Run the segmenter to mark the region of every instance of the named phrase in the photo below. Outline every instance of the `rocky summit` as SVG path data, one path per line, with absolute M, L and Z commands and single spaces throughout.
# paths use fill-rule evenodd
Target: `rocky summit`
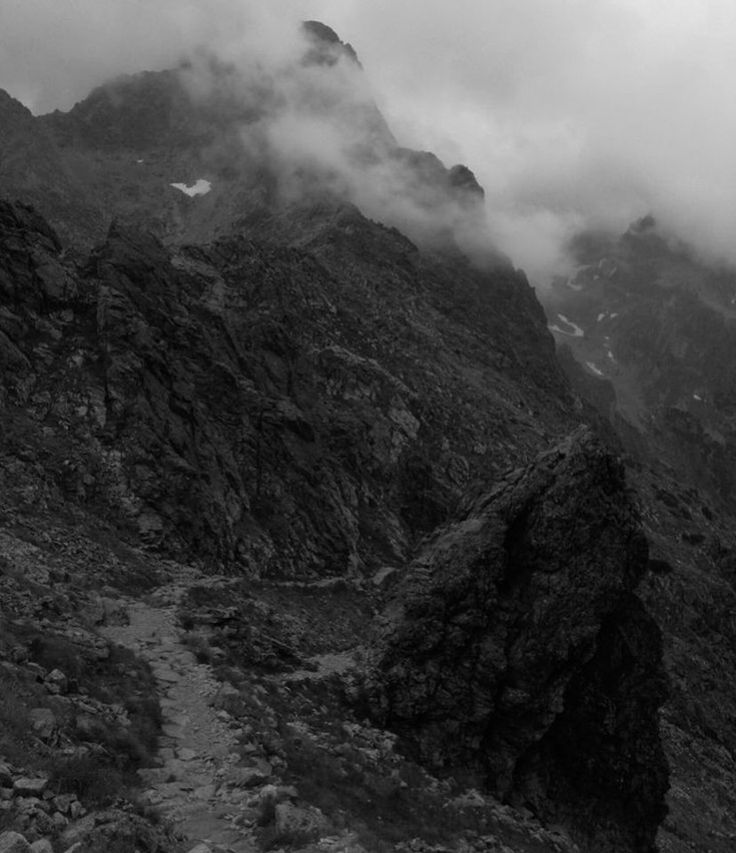
M 308 22 L 297 54 L 272 69 L 198 54 L 168 71 L 146 72 L 104 83 L 68 112 L 36 117 L 5 92 L 0 98 L 0 851 L 213 853 L 282 850 L 384 853 L 731 851 L 736 837 L 734 553 L 728 376 L 714 369 L 730 340 L 726 279 L 640 223 L 622 240 L 581 234 L 579 273 L 548 291 L 543 309 L 525 276 L 485 238 L 484 194 L 470 168 L 400 146 L 371 98 L 356 51 L 322 23 Z M 700 270 L 701 290 L 683 283 L 682 270 Z M 662 334 L 641 332 L 656 315 Z

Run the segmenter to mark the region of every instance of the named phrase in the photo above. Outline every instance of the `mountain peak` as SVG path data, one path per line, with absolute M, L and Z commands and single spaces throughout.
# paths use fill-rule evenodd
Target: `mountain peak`
M 342 41 L 338 35 L 332 28 L 321 22 L 314 20 L 302 22 L 302 30 L 308 40 L 312 44 L 312 48 L 305 59 L 308 64 L 335 64 L 341 56 L 348 58 L 360 66 L 357 54 L 351 44 Z

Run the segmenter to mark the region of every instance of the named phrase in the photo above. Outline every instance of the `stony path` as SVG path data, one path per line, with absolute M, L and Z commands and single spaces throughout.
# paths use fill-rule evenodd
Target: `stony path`
M 107 638 L 131 649 L 148 661 L 158 682 L 164 723 L 157 756 L 160 767 L 138 771 L 145 786 L 143 799 L 176 825 L 177 832 L 187 841 L 225 848 L 233 853 L 252 853 L 257 849 L 250 831 L 235 826 L 235 819 L 246 793 L 228 785 L 230 774 L 239 756 L 235 753 L 237 729 L 231 728 L 229 715 L 212 707 L 211 701 L 221 685 L 214 677 L 209 666 L 200 664 L 179 639 L 175 620 L 177 603 L 193 579 L 185 579 L 161 589 L 149 599 L 150 603 L 135 601 L 126 602 L 129 619 L 129 625 L 106 627 L 103 632 Z

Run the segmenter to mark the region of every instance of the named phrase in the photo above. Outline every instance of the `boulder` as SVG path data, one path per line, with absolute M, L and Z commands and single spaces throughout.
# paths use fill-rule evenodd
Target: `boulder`
M 100 597 L 100 603 L 102 608 L 104 624 L 110 626 L 118 625 L 120 626 L 129 624 L 129 616 L 126 603 L 122 600 L 106 597 Z
M 48 779 L 44 777 L 22 777 L 15 780 L 13 786 L 15 795 L 21 797 L 41 797 L 48 786 Z
M 43 808 L 39 807 L 28 813 L 32 820 L 32 828 L 34 832 L 34 839 L 40 836 L 45 836 L 50 835 L 55 831 L 56 826 L 52 818 Z
M 272 772 L 264 767 L 236 767 L 229 773 L 228 778 L 229 783 L 235 787 L 246 788 L 252 788 L 263 785 L 269 782 Z
M 329 831 L 330 826 L 325 816 L 319 809 L 309 806 L 298 806 L 290 802 L 282 802 L 275 805 L 274 814 L 275 835 L 279 843 L 286 844 L 292 843 L 301 845 L 318 839 Z
M 53 797 L 53 805 L 57 811 L 65 815 L 69 813 L 72 802 L 76 801 L 76 795 L 70 794 L 63 794 Z
M 372 652 L 366 684 L 366 702 L 375 720 L 398 733 L 406 749 L 433 769 L 486 785 L 499 797 L 531 802 L 543 816 L 573 823 L 603 850 L 610 841 L 624 850 L 648 850 L 663 814 L 668 772 L 658 734 L 658 710 L 666 696 L 660 632 L 632 592 L 647 567 L 648 547 L 618 459 L 583 428 L 527 468 L 510 473 L 492 492 L 467 507 L 460 520 L 441 529 L 429 540 L 396 589 Z
M 89 834 L 94 830 L 96 824 L 95 815 L 87 815 L 87 816 L 75 821 L 66 827 L 59 837 L 60 842 L 65 849 L 85 840 Z
M 23 835 L 13 831 L 7 831 L 0 834 L 0 853 L 30 853 L 31 847 Z
M 60 812 L 53 812 L 52 819 L 54 827 L 54 834 L 60 834 L 66 829 L 69 824 L 69 820 Z
M 44 682 L 47 690 L 53 694 L 67 694 L 69 687 L 68 677 L 59 669 L 54 669 L 46 675 Z
M 247 705 L 244 698 L 239 690 L 228 684 L 224 684 L 218 691 L 212 702 L 213 707 L 228 714 L 236 717 L 245 712 Z
M 52 740 L 57 728 L 57 721 L 53 712 L 47 708 L 35 708 L 31 710 L 29 715 L 33 731 L 40 739 L 47 742 Z
M 77 736 L 84 741 L 99 741 L 105 738 L 108 732 L 108 728 L 104 721 L 98 717 L 88 714 L 79 714 L 75 720 L 75 728 Z

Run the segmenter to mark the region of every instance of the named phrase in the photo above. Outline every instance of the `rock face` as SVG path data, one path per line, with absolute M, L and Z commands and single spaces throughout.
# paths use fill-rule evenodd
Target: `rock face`
M 667 769 L 658 735 L 657 709 L 667 695 L 659 631 L 632 592 L 647 566 L 647 545 L 625 484 L 622 466 L 585 431 L 579 432 L 524 470 L 515 471 L 490 494 L 472 505 L 461 520 L 444 528 L 427 542 L 398 589 L 388 609 L 367 684 L 368 703 L 375 718 L 400 734 L 407 748 L 425 762 L 457 775 L 482 777 L 500 796 L 525 802 L 546 817 L 566 817 L 596 850 L 619 849 L 649 851 L 664 811 L 663 798 L 667 788 Z
M 172 252 L 151 235 L 116 224 L 82 267 L 65 256 L 48 225 L 28 207 L 0 203 L 0 345 L 7 416 L 25 421 L 18 433 L 28 459 L 43 458 L 47 488 L 129 528 L 144 544 L 180 555 L 187 553 L 263 575 L 335 575 L 404 562 L 415 538 L 446 517 L 475 479 L 475 470 L 493 471 L 536 451 L 545 435 L 534 414 L 542 408 L 549 413 L 544 426 L 565 433 L 571 425 L 566 387 L 554 360 L 542 313 L 524 279 L 507 268 L 485 273 L 460 260 L 424 257 L 404 238 L 345 207 L 312 212 L 310 251 L 279 248 L 237 237 Z M 7 488 L 19 489 L 17 451 Z

